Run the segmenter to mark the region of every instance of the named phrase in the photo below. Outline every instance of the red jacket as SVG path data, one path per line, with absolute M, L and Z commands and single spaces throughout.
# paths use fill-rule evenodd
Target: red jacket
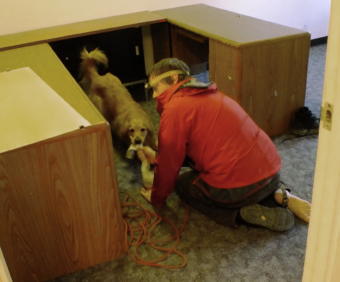
M 271 140 L 255 123 L 237 102 L 217 90 L 215 83 L 205 88 L 185 87 L 181 88 L 185 81 L 172 86 L 163 93 L 157 97 L 157 109 L 161 115 L 160 120 L 159 139 L 157 161 L 151 199 L 152 205 L 162 206 L 169 194 L 173 191 L 178 174 L 186 154 L 195 164 L 195 169 L 200 172 L 199 176 L 208 184 L 217 188 L 230 189 L 252 184 L 271 176 L 278 172 L 281 166 L 281 160 L 275 147 Z

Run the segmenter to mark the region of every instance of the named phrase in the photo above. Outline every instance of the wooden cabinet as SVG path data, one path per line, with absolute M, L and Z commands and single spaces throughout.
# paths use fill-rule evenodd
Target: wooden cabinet
M 19 149 L 0 154 L 0 242 L 9 270 L 14 281 L 44 281 L 120 257 L 127 252 L 125 228 L 122 218 L 115 179 L 114 165 L 111 157 L 112 152 L 108 125 L 102 124 L 78 130 Z
M 272 137 L 287 132 L 293 112 L 304 105 L 308 61 L 310 42 L 310 34 L 303 31 L 215 8 L 205 5 L 188 6 L 157 11 L 157 13 L 167 18 L 172 26 L 172 54 L 192 65 L 202 64 L 207 61 L 210 79 L 216 83 L 219 89 L 239 102 L 242 106 L 258 124 L 263 129 Z
M 0 72 L 21 68 L 28 67 L 37 75 L 68 104 L 67 110 L 71 108 L 88 122 L 84 127 L 55 132 L 56 128 L 52 122 L 52 110 L 42 104 L 43 112 L 38 115 L 39 109 L 31 108 L 33 104 L 39 103 L 39 96 L 29 83 L 28 78 L 26 90 L 32 102 L 27 101 L 27 109 L 30 109 L 27 120 L 31 120 L 31 127 L 25 127 L 25 132 L 26 142 L 14 136 L 20 131 L 21 123 L 7 127 L 13 133 L 6 146 L 18 143 L 13 147 L 4 147 L 0 154 L 0 245 L 12 277 L 15 282 L 44 281 L 120 257 L 127 253 L 126 227 L 123 221 L 118 193 L 110 127 L 76 82 L 76 65 L 67 54 L 74 51 L 70 48 L 63 50 L 63 45 L 59 49 L 60 60 L 49 44 L 53 45 L 64 40 L 87 36 L 105 43 L 109 50 L 109 45 L 132 46 L 136 30 L 140 41 L 140 31 L 139 27 L 164 21 L 163 17 L 147 12 L 140 12 L 83 22 L 0 36 Z M 125 68 L 120 67 L 125 58 L 121 56 L 119 62 L 111 61 L 113 68 L 125 71 L 126 76 L 140 75 L 140 70 L 144 71 L 143 58 L 138 57 L 138 73 L 134 65 L 136 62 L 130 58 Z M 18 111 L 11 110 L 17 98 L 13 92 L 6 108 L 10 115 L 17 115 Z M 125 37 L 129 42 L 118 42 L 122 33 L 126 35 L 125 28 L 132 32 L 133 41 Z M 7 118 L 1 111 L 0 123 L 7 125 Z M 43 134 L 54 132 L 51 136 L 36 135 L 38 124 L 43 126 L 37 131 Z M 0 101 L 6 103 L 2 100 L 7 91 L 0 91 Z M 107 40 L 114 30 L 115 40 Z M 18 77 L 16 84 L 23 84 L 24 80 Z M 67 120 L 58 125 L 68 125 L 71 120 Z M 21 121 L 26 122 L 25 116 L 21 116 Z M 79 40 L 68 41 L 71 45 Z M 78 53 L 80 45 L 74 46 Z M 60 118 L 65 116 L 60 112 Z
M 110 128 L 79 87 L 69 75 L 48 44 L 43 44 L 0 52 L 0 128 L 3 135 L 0 142 L 0 244 L 11 275 L 14 281 L 43 281 L 120 257 L 127 252 L 126 230 L 122 217 L 117 185 Z
M 222 43 L 216 40 L 210 40 L 209 68 L 211 79 L 216 82 L 219 88 L 240 103 L 261 128 L 265 130 L 270 136 L 276 136 L 285 133 L 289 128 L 292 115 L 298 108 L 304 106 L 306 83 L 306 76 L 308 59 L 309 41 L 309 37 L 304 36 L 300 37 L 283 39 L 279 41 L 268 41 L 237 48 Z

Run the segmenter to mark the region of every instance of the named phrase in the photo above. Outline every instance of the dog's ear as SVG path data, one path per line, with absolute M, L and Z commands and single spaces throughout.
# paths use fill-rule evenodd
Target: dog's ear
M 128 145 L 131 141 L 130 142 L 130 137 L 129 133 L 130 127 L 128 126 L 124 128 L 122 128 L 121 133 L 122 138 L 123 136 L 123 141 L 124 139 L 127 143 Z
M 122 119 L 123 118 L 116 117 L 112 122 L 112 127 L 114 130 L 116 135 L 123 141 L 127 141 L 129 144 L 129 129 L 130 127 L 127 121 Z
M 157 150 L 157 142 L 156 137 L 153 130 L 150 130 L 148 127 L 147 129 L 147 133 L 146 138 L 144 144 L 146 146 L 148 146 L 155 150 Z

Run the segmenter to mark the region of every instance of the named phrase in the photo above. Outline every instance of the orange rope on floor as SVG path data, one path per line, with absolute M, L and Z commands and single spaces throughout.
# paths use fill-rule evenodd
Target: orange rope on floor
M 151 211 L 146 209 L 129 195 L 128 194 L 122 202 L 123 216 L 126 225 L 127 239 L 127 243 L 129 247 L 129 255 L 136 263 L 144 265 L 170 269 L 176 269 L 185 267 L 187 263 L 187 256 L 177 249 L 178 243 L 179 245 L 181 235 L 185 228 L 189 220 L 189 208 L 185 207 L 185 212 L 182 224 L 178 227 L 169 219 L 161 216 Z M 171 228 L 172 232 L 171 236 L 166 236 L 169 238 L 156 239 L 155 233 L 157 233 L 156 229 L 162 222 L 167 223 Z M 151 248 L 150 250 L 155 250 L 162 253 L 159 257 L 152 259 L 142 258 L 141 249 L 146 247 Z M 180 259 L 180 263 L 176 264 L 168 264 L 164 262 L 172 255 L 177 255 Z

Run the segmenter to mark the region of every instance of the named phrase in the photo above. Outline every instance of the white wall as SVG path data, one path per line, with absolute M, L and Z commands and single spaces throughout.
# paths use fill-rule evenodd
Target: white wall
M 330 11 L 330 4 L 331 0 L 252 0 L 235 0 L 233 1 L 217 0 L 208 1 L 211 5 L 228 10 L 280 24 L 289 26 L 307 31 L 312 34 L 312 39 L 323 37 L 328 35 L 328 26 Z
M 200 3 L 204 3 L 220 8 L 274 22 L 305 30 L 311 33 L 313 38 L 317 38 L 327 36 L 328 32 L 328 25 L 330 9 L 330 0 L 223 0 L 203 0 L 199 1 L 195 0 L 138 0 L 134 1 L 120 0 L 99 0 L 95 1 L 91 0 L 0 0 L 0 35 L 41 28 L 91 19 L 146 10 L 154 10 Z

